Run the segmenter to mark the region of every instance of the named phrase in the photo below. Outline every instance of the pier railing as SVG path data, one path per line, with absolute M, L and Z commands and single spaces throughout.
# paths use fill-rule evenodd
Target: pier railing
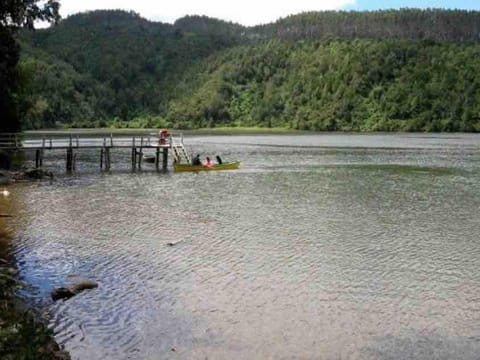
M 78 134 L 57 134 L 53 135 L 19 134 L 0 134 L 0 149 L 9 149 L 13 150 L 26 149 L 63 149 L 71 147 L 76 148 L 90 148 L 109 147 L 128 148 L 133 146 L 154 147 L 158 146 L 163 147 L 169 147 L 170 140 L 160 144 L 158 137 L 152 134 L 133 135 L 117 134 L 100 135 Z
M 133 169 L 137 168 L 141 169 L 144 149 L 155 149 L 155 160 L 156 168 L 159 169 L 160 165 L 160 157 L 162 157 L 162 169 L 167 171 L 168 161 L 168 153 L 170 149 L 175 154 L 174 148 L 179 144 L 183 145 L 183 136 L 179 136 L 174 139 L 171 134 L 162 138 L 155 134 L 148 133 L 148 134 L 107 133 L 99 134 L 77 133 L 65 133 L 53 132 L 49 134 L 26 133 L 12 134 L 4 133 L 0 135 L 0 150 L 15 151 L 35 151 L 35 167 L 41 167 L 46 153 L 50 150 L 66 150 L 66 163 L 67 171 L 73 171 L 76 167 L 76 152 L 82 149 L 96 149 L 100 150 L 100 166 L 102 169 L 109 170 L 111 165 L 110 156 L 111 150 L 118 148 L 131 149 L 132 155 L 131 160 Z
M 0 149 L 14 149 L 18 148 L 22 146 L 22 141 L 23 137 L 21 134 L 9 133 L 3 133 L 5 134 L 0 134 Z

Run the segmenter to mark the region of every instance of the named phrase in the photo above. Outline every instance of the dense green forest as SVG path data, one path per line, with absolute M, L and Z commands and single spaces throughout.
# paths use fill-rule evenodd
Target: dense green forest
M 22 31 L 19 36 L 22 50 L 19 72 L 22 85 L 18 92 L 24 128 L 108 126 L 192 128 L 222 126 L 250 126 L 285 127 L 296 129 L 358 131 L 480 131 L 480 81 L 476 76 L 480 71 L 480 12 L 406 9 L 397 11 L 359 12 L 313 12 L 288 17 L 271 24 L 247 28 L 240 25 L 200 16 L 191 16 L 180 19 L 172 25 L 147 21 L 133 12 L 99 11 L 73 15 L 51 28 L 34 32 Z
M 221 125 L 280 127 L 285 126 L 296 129 L 360 131 L 480 131 L 480 80 L 477 75 L 480 70 L 480 46 L 473 44 L 441 44 L 390 40 L 386 41 L 368 40 L 287 43 L 275 40 L 251 46 L 238 47 L 213 57 L 196 69 L 184 75 L 183 96 L 170 102 L 167 114 L 169 121 L 183 127 L 201 127 Z
M 50 0 L 46 2 L 38 0 L 10 0 L 0 2 L 0 132 L 16 132 L 21 129 L 21 117 L 18 111 L 23 107 L 22 102 L 24 98 L 21 93 L 25 85 L 21 80 L 21 76 L 18 69 L 18 65 L 20 57 L 20 48 L 15 37 L 19 28 L 32 28 L 36 20 L 40 20 L 46 22 L 56 22 L 60 19 L 59 12 L 59 3 L 55 0 Z
M 332 38 L 353 39 L 390 39 L 413 40 L 454 41 L 480 41 L 480 12 L 476 11 L 448 10 L 435 10 L 403 9 L 399 10 L 388 10 L 368 12 L 353 12 L 339 11 L 309 12 L 298 15 L 289 16 L 274 23 L 255 27 L 250 30 L 258 37 L 265 38 L 277 38 L 285 40 L 326 39 Z
M 74 125 L 104 125 L 106 120 L 116 118 L 125 121 L 144 114 L 156 115 L 163 114 L 166 101 L 174 90 L 175 78 L 194 62 L 227 47 L 239 43 L 235 25 L 203 17 L 190 17 L 179 20 L 175 26 L 148 21 L 131 12 L 115 11 L 97 11 L 69 17 L 51 29 L 21 32 L 20 41 L 24 52 L 20 66 L 24 73 L 33 73 L 32 81 L 23 90 L 29 94 L 29 101 L 32 105 L 25 115 L 25 124 L 29 127 L 51 127 L 58 123 Z

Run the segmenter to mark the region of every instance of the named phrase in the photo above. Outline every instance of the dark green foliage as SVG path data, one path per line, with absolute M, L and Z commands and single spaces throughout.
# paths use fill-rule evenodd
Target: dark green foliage
M 75 71 L 72 66 L 62 61 L 54 60 L 49 56 L 25 57 L 20 62 L 18 68 L 22 83 L 20 95 L 23 124 L 24 128 L 30 129 L 41 128 L 52 128 L 59 124 L 71 125 L 83 123 L 94 124 L 98 120 L 104 118 L 106 111 L 112 111 L 114 107 L 113 100 L 113 93 L 106 86 L 86 75 L 82 75 Z
M 238 43 L 238 36 L 234 30 L 241 26 L 203 17 L 190 17 L 179 20 L 173 25 L 149 22 L 132 12 L 114 11 L 96 11 L 72 16 L 53 28 L 33 33 L 24 32 L 20 35 L 24 49 L 23 56 L 25 62 L 33 62 L 43 70 L 35 72 L 34 86 L 36 94 L 40 94 L 47 104 L 48 112 L 35 120 L 29 121 L 26 127 L 48 127 L 57 123 L 78 125 L 82 123 L 95 125 L 95 121 L 115 117 L 126 121 L 143 114 L 162 114 L 166 99 L 173 95 L 171 89 L 176 77 L 193 62 L 206 57 L 218 50 Z
M 17 131 L 20 125 L 17 114 L 17 109 L 14 96 L 14 92 L 16 87 L 17 81 L 16 65 L 19 58 L 19 49 L 14 39 L 11 31 L 4 27 L 0 27 L 0 115 L 0 132 L 12 132 Z
M 246 28 L 238 24 L 237 24 L 203 16 L 186 16 L 177 20 L 174 25 L 174 30 L 178 35 L 178 32 L 186 33 L 199 34 L 206 36 L 210 36 L 212 41 L 215 41 L 219 43 L 223 43 L 224 46 L 230 46 L 234 43 L 238 42 L 242 33 L 246 31 Z
M 480 131 L 480 80 L 474 75 L 480 72 L 480 44 L 429 43 L 408 41 L 355 40 L 351 41 L 308 42 L 287 43 L 278 41 L 270 41 L 252 46 L 238 47 L 211 58 L 185 76 L 178 86 L 184 89 L 184 95 L 170 102 L 168 120 L 178 127 L 186 128 L 221 125 L 279 127 L 286 127 L 303 130 L 342 131 Z
M 368 12 L 342 11 L 307 12 L 302 14 L 289 16 L 274 23 L 253 27 L 250 32 L 251 36 L 258 38 L 277 38 L 287 40 L 323 40 L 332 38 L 351 39 L 392 39 L 415 40 L 450 41 L 479 41 L 480 27 L 480 12 L 476 11 L 430 9 L 424 10 L 407 8 L 400 10 L 384 10 Z
M 119 11 L 98 11 L 71 16 L 53 28 L 32 33 L 22 32 L 23 57 L 20 75 L 31 73 L 20 97 L 25 128 L 61 126 L 83 127 L 109 125 L 117 127 L 150 126 L 158 125 L 185 128 L 221 126 L 256 126 L 335 131 L 480 131 L 479 82 L 475 76 L 480 70 L 479 59 L 480 12 L 406 9 L 399 11 L 359 12 L 313 12 L 289 17 L 272 24 L 250 28 L 205 17 L 191 16 L 180 19 L 173 25 L 149 22 L 136 14 Z
M 35 20 L 51 21 L 55 21 L 59 19 L 58 11 L 59 7 L 59 3 L 54 0 L 50 0 L 46 2 L 35 0 L 9 0 L 0 2 L 0 120 L 0 132 L 14 132 L 20 130 L 20 125 L 18 93 L 22 90 L 16 67 L 19 59 L 19 48 L 14 38 L 14 34 L 20 26 L 32 28 Z
M 39 20 L 51 22 L 55 22 L 59 20 L 59 2 L 55 0 L 42 1 L 38 0 L 5 0 L 0 3 L 0 27 L 5 28 L 12 28 L 21 27 L 34 28 L 34 20 Z

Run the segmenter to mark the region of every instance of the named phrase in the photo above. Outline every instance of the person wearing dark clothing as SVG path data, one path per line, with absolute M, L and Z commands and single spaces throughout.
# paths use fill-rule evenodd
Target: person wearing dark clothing
M 193 158 L 192 163 L 192 165 L 201 165 L 200 155 L 198 154 Z
M 217 155 L 216 158 L 218 164 L 222 164 L 222 158 L 221 160 L 220 156 Z

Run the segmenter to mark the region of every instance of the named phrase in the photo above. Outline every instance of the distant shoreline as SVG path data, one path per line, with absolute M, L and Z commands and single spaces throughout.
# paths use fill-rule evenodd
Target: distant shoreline
M 316 134 L 329 135 L 341 134 L 366 135 L 383 135 L 388 134 L 392 135 L 405 134 L 421 134 L 425 135 L 432 134 L 478 134 L 474 132 L 420 132 L 398 131 L 327 131 L 299 130 L 288 128 L 237 127 L 216 127 L 214 128 L 184 129 L 168 129 L 171 134 L 176 135 L 236 135 L 290 135 L 312 135 Z M 21 134 L 42 136 L 43 135 L 62 135 L 77 134 L 97 136 L 112 134 L 119 135 L 123 134 L 127 136 L 132 135 L 149 135 L 156 136 L 160 129 L 158 128 L 80 128 L 58 129 L 25 130 Z
M 176 135 L 180 134 L 189 135 L 224 135 L 257 134 L 307 134 L 320 133 L 314 131 L 298 130 L 286 128 L 272 128 L 250 127 L 218 127 L 214 128 L 186 129 L 168 129 L 170 133 Z M 144 134 L 157 135 L 160 129 L 158 128 L 71 128 L 67 129 L 56 129 L 34 130 L 27 130 L 22 132 L 23 134 L 32 135 L 48 135 L 81 134 L 101 135 L 108 134 L 124 134 L 128 135 L 133 134 Z

